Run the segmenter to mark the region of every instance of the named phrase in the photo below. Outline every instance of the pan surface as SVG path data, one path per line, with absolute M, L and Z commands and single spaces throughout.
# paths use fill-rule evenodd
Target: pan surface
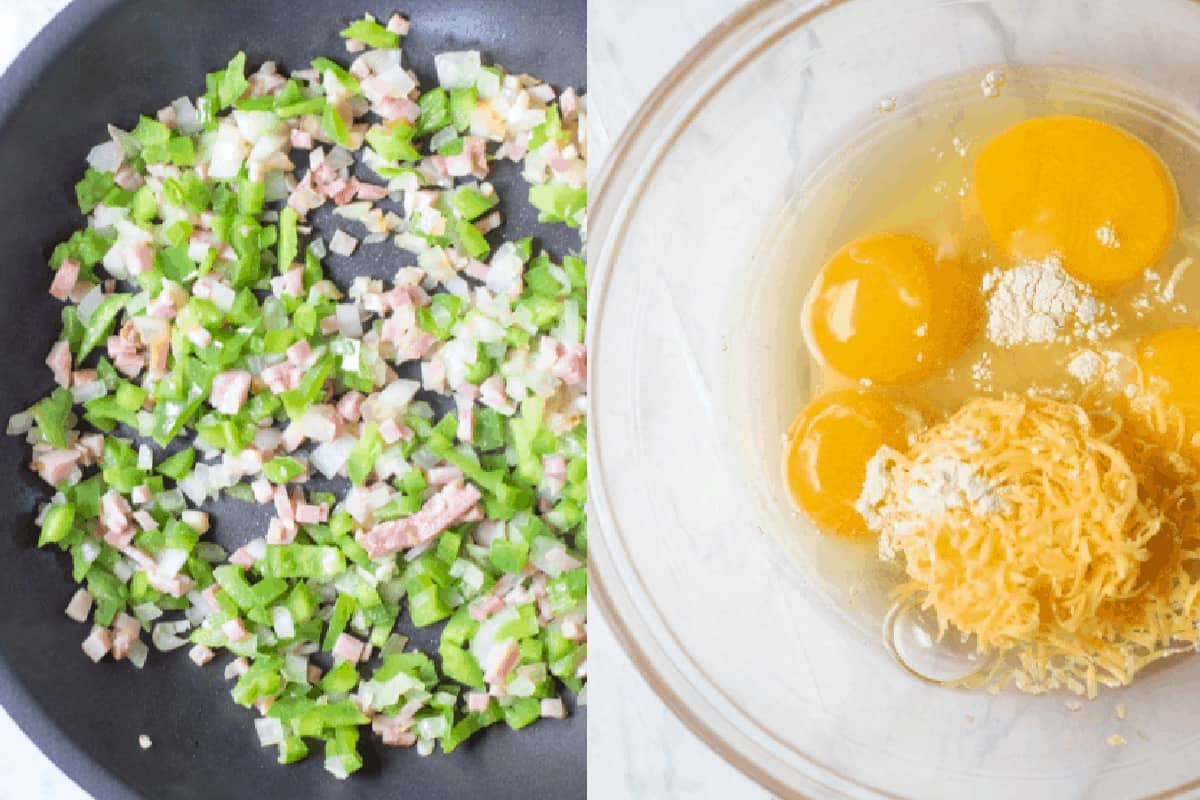
M 33 403 L 53 386 L 43 360 L 59 329 L 59 306 L 46 292 L 50 277 L 46 262 L 53 246 L 82 224 L 72 188 L 84 171 L 87 149 L 105 139 L 107 122 L 131 129 L 140 111 L 150 113 L 178 96 L 202 93 L 204 72 L 221 67 L 240 48 L 250 65 L 273 59 L 284 69 L 301 68 L 318 55 L 348 61 L 336 31 L 366 10 L 382 18 L 400 10 L 414 22 L 404 45 L 406 63 L 430 86 L 435 52 L 479 48 L 488 62 L 536 75 L 557 86 L 585 87 L 585 0 L 405 0 L 398 6 L 375 0 L 78 0 L 55 18 L 0 79 L 0 361 L 0 422 Z M 34 507 L 49 494 L 28 467 L 29 449 L 19 437 L 2 436 L 0 451 L 0 702 L 43 752 L 96 798 L 191 798 L 357 797 L 422 798 L 583 798 L 586 793 L 586 714 L 582 707 L 566 720 L 545 720 L 517 733 L 496 725 L 448 756 L 420 757 L 413 748 L 383 748 L 373 736 L 363 736 L 364 769 L 347 781 L 337 781 L 324 770 L 319 746 L 308 760 L 288 768 L 276 765 L 273 749 L 260 749 L 251 722 L 255 714 L 232 703 L 218 663 L 198 670 L 182 652 L 152 655 L 144 670 L 108 660 L 94 666 L 78 649 L 88 627 L 68 620 L 61 612 L 73 592 L 68 559 L 56 551 L 35 549 Z M 538 225 L 515 166 L 507 162 L 494 170 L 509 239 L 531 234 L 556 257 L 579 248 L 579 237 L 561 226 Z M 354 274 L 389 276 L 409 257 L 388 243 L 361 249 L 352 259 L 328 258 L 326 267 L 343 287 Z M 266 514 L 253 507 L 230 501 L 213 505 L 218 543 L 235 546 L 265 529 Z M 406 614 L 399 628 L 427 653 L 439 629 L 408 630 Z M 314 220 L 327 239 L 334 229 L 326 210 Z M 136 740 L 144 732 L 154 741 L 144 752 Z

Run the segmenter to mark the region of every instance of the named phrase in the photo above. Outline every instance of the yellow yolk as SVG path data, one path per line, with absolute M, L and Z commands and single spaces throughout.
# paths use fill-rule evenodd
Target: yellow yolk
M 908 417 L 891 401 L 877 394 L 852 390 L 841 390 L 822 395 L 810 404 L 795 418 L 788 430 L 785 458 L 785 477 L 793 501 L 826 533 L 848 536 L 869 533 L 865 521 L 854 506 L 861 493 L 868 460 L 885 444 L 900 451 L 907 448 Z
M 991 237 L 1015 260 L 1039 260 L 1057 254 L 1065 270 L 1101 290 L 1112 290 L 1158 262 L 1174 235 L 1177 207 L 1175 188 L 1169 172 L 1157 154 L 1137 138 L 1112 125 L 1077 116 L 1051 116 L 1020 122 L 989 141 L 981 150 L 975 166 L 975 185 L 979 206 Z
M 1137 357 L 1138 363 L 1147 379 L 1153 384 L 1158 383 L 1167 401 L 1181 411 L 1188 438 L 1200 431 L 1200 328 L 1181 327 L 1164 330 L 1148 336 L 1139 343 Z
M 805 325 L 812 349 L 823 362 L 847 377 L 888 384 L 911 381 L 926 377 L 946 365 L 964 349 L 974 331 L 979 314 L 977 297 L 960 262 L 937 260 L 935 246 L 920 237 L 902 234 L 877 234 L 855 240 L 838 251 L 819 272 L 804 311 Z

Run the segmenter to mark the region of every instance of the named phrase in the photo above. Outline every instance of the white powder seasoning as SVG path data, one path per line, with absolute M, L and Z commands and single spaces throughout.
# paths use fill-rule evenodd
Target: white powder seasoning
M 1003 488 L 988 481 L 974 465 L 949 455 L 938 455 L 927 461 L 915 461 L 902 468 L 897 463 L 898 453 L 885 445 L 868 462 L 863 488 L 855 507 L 871 529 L 878 531 L 886 527 L 891 516 L 907 520 L 939 520 L 952 510 L 963 510 L 976 517 L 1002 512 L 1009 507 L 1003 496 Z
M 1066 273 L 1058 257 L 1051 257 L 1040 261 L 1025 261 L 1009 269 L 995 269 L 984 275 L 981 289 L 986 298 L 987 318 L 987 337 L 992 343 L 1002 347 L 1070 340 L 1074 337 L 1094 341 L 1109 337 L 1115 329 L 1110 309 L 1096 299 L 1089 287 Z
M 1071 358 L 1067 366 L 1068 372 L 1078 381 L 1085 384 L 1091 382 L 1101 375 L 1104 368 L 1104 361 L 1101 356 L 1093 351 L 1082 351 Z

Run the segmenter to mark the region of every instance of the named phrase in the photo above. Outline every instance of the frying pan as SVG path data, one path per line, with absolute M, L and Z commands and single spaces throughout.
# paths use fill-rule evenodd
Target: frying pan
M 132 128 L 139 112 L 151 113 L 177 96 L 202 94 L 204 72 L 221 67 L 240 48 L 251 65 L 274 59 L 285 69 L 301 68 L 319 54 L 348 61 L 337 31 L 366 10 L 381 18 L 401 10 L 414 22 L 404 45 L 406 62 L 427 86 L 434 84 L 433 55 L 441 50 L 480 49 L 487 61 L 538 76 L 560 87 L 585 85 L 585 0 L 148 0 L 76 0 L 44 29 L 0 80 L 0 362 L 0 421 L 28 406 L 53 387 L 43 360 L 59 329 L 59 305 L 47 295 L 49 251 L 82 223 L 72 190 L 89 147 L 106 139 L 106 123 Z M 73 591 L 68 560 L 56 551 L 35 549 L 34 506 L 48 497 L 47 488 L 27 469 L 29 450 L 20 437 L 2 436 L 0 448 L 0 701 L 16 722 L 61 769 L 97 798 L 364 798 L 577 798 L 586 796 L 586 715 L 581 707 L 566 720 L 543 720 L 520 732 L 493 725 L 452 754 L 421 758 L 413 748 L 385 748 L 371 735 L 363 735 L 364 769 L 347 781 L 337 781 L 324 770 L 319 745 L 305 762 L 288 767 L 276 765 L 273 748 L 259 748 L 249 711 L 232 703 L 219 660 L 200 670 L 182 652 L 152 654 L 144 670 L 109 660 L 94 666 L 79 650 L 89 627 L 67 620 L 62 611 Z M 509 237 L 532 235 L 556 257 L 580 247 L 576 233 L 537 224 L 515 167 L 508 161 L 494 170 Z M 356 273 L 390 277 L 408 256 L 389 244 L 361 247 L 351 260 L 332 256 L 325 263 L 340 286 Z M 266 512 L 231 500 L 213 505 L 216 541 L 230 549 L 265 530 Z M 403 614 L 400 629 L 428 652 L 438 630 L 406 630 Z M 327 209 L 313 221 L 327 241 L 335 227 Z M 149 734 L 154 747 L 143 752 L 136 739 Z

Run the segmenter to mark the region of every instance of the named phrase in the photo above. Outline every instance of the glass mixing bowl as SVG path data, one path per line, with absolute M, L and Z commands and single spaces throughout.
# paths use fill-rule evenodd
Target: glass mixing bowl
M 1132 685 L 1079 704 L 1067 695 L 992 694 L 930 686 L 892 660 L 877 630 L 864 625 L 826 590 L 833 576 L 808 569 L 793 543 L 815 533 L 789 509 L 778 474 L 779 437 L 808 385 L 797 337 L 773 335 L 796 321 L 780 317 L 781 287 L 764 251 L 787 204 L 821 161 L 854 136 L 870 113 L 922 102 L 918 88 L 934 78 L 1020 64 L 1081 67 L 1139 85 L 1161 98 L 1195 109 L 1200 93 L 1194 66 L 1200 47 L 1200 6 L 1187 0 L 993 0 L 765 0 L 743 8 L 704 39 L 653 93 L 618 144 L 592 198 L 590 326 L 593 592 L 631 656 L 662 698 L 720 754 L 777 793 L 793 796 L 1028 798 L 1182 796 L 1200 791 L 1200 658 L 1179 655 L 1141 673 Z M 1198 210 L 1181 180 L 1185 219 Z

